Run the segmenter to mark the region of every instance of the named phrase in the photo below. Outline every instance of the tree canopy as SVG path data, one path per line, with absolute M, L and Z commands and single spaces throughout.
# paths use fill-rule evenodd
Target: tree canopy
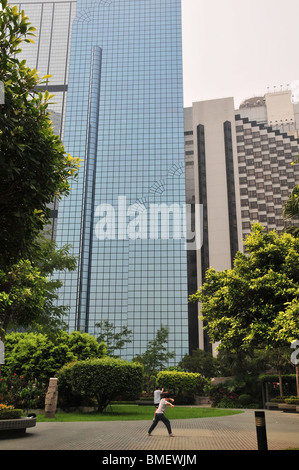
M 52 326 L 63 315 L 63 308 L 54 308 L 55 291 L 59 285 L 57 281 L 48 279 L 54 269 L 73 269 L 74 260 L 67 253 L 68 248 L 57 251 L 54 257 L 55 247 L 42 245 L 38 239 L 39 235 L 49 221 L 50 213 L 49 204 L 57 198 L 68 195 L 71 189 L 70 181 L 76 177 L 79 166 L 79 158 L 73 158 L 67 153 L 58 136 L 53 133 L 53 126 L 48 108 L 51 97 L 47 91 L 43 94 L 37 91 L 38 86 L 50 77 L 48 75 L 40 79 L 35 69 L 31 70 L 26 64 L 26 60 L 19 58 L 23 43 L 32 43 L 35 29 L 23 11 L 19 12 L 17 6 L 9 6 L 6 0 L 0 0 L 0 79 L 4 89 L 4 96 L 0 105 L 0 289 L 0 334 L 3 339 L 6 329 L 20 327 L 26 328 L 51 317 Z
M 8 6 L 6 0 L 0 0 L 0 79 L 4 86 L 4 104 L 0 105 L 0 234 L 0 266 L 8 266 L 26 257 L 32 242 L 48 221 L 50 216 L 49 204 L 56 199 L 68 194 L 70 190 L 69 180 L 77 175 L 79 161 L 67 154 L 58 136 L 54 135 L 48 107 L 51 97 L 48 92 L 42 93 L 36 91 L 38 85 L 44 82 L 39 77 L 36 70 L 26 66 L 26 61 L 18 58 L 23 42 L 33 42 L 34 28 L 23 11 L 19 12 L 16 6 Z M 44 80 L 49 78 L 45 75 Z
M 61 305 L 57 305 L 57 289 L 62 285 L 61 281 L 57 280 L 53 275 L 54 270 L 73 270 L 76 266 L 76 258 L 69 254 L 69 246 L 67 245 L 58 250 L 55 242 L 40 235 L 35 241 L 31 250 L 31 260 L 21 260 L 5 270 L 0 268 L 0 330 L 0 338 L 4 339 L 5 332 L 9 329 L 13 330 L 21 327 L 27 330 L 33 329 L 45 332 L 49 335 L 54 334 L 61 328 L 65 327 L 63 318 L 68 314 L 68 306 Z
M 299 335 L 298 323 L 296 319 L 299 295 L 299 240 L 286 233 L 280 235 L 273 231 L 266 233 L 260 224 L 254 224 L 251 233 L 244 242 L 246 253 L 238 252 L 235 257 L 233 269 L 217 272 L 212 267 L 206 271 L 206 281 L 200 289 L 189 298 L 189 302 L 201 302 L 201 313 L 211 340 L 215 342 L 221 341 L 219 348 L 225 349 L 236 352 L 240 350 L 249 351 L 255 348 L 270 348 L 285 344 L 286 334 L 283 338 L 277 334 L 285 318 L 290 325 L 291 318 L 297 330 L 293 330 L 293 335 Z
M 103 343 L 99 344 L 93 336 L 86 333 L 81 333 L 77 331 L 69 333 L 62 331 L 55 337 L 51 338 L 45 334 L 33 332 L 26 333 L 14 332 L 8 333 L 6 337 L 6 357 L 5 364 L 2 368 L 3 375 L 7 377 L 16 373 L 23 376 L 28 380 L 36 378 L 42 382 L 47 383 L 50 377 L 54 377 L 57 371 L 66 364 L 75 361 L 102 357 L 106 355 L 106 347 Z
M 12 328 L 21 327 L 26 328 L 37 320 L 42 314 L 44 310 L 45 299 L 47 292 L 47 279 L 41 275 L 37 268 L 33 267 L 28 260 L 22 260 L 11 266 L 10 270 L 6 272 L 0 269 L 0 338 L 3 339 L 8 327 Z
M 100 329 L 100 331 L 97 337 L 97 340 L 99 343 L 104 342 L 107 346 L 107 355 L 111 357 L 117 357 L 115 352 L 120 352 L 124 345 L 131 342 L 131 337 L 132 331 L 125 325 L 121 326 L 117 333 L 115 325 L 107 320 L 102 320 L 94 325 Z
M 169 332 L 168 327 L 161 326 L 159 330 L 158 330 L 154 339 L 148 342 L 146 350 L 141 354 L 135 357 L 132 361 L 143 364 L 145 377 L 147 378 L 147 391 L 149 392 L 151 378 L 156 375 L 159 370 L 163 368 L 167 365 L 169 359 L 175 357 L 175 352 L 169 351 L 167 346 L 168 340 L 168 336 Z

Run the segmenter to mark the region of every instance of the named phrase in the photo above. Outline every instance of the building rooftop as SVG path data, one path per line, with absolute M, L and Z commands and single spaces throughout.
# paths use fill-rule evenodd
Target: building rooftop
M 249 98 L 245 100 L 240 104 L 240 108 L 246 108 L 251 107 L 264 106 L 265 104 L 265 97 L 263 96 L 257 96 L 259 97 L 255 97 Z

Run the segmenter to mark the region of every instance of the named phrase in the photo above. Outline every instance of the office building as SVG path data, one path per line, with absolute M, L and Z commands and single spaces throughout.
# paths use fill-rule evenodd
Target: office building
M 285 87 L 280 87 L 280 89 L 273 92 L 268 91 L 264 96 L 256 96 L 245 100 L 241 103 L 237 112 L 242 117 L 246 117 L 251 121 L 266 125 L 274 130 L 278 130 L 281 134 L 285 133 L 296 138 L 299 138 L 299 111 L 298 92 L 294 84 L 293 91 L 292 89 L 292 85 Z
M 78 178 L 69 197 L 60 201 L 56 239 L 59 245 L 70 243 L 78 257 L 78 271 L 59 275 L 64 285 L 60 293 L 62 302 L 70 305 L 69 328 L 96 334 L 96 324 L 102 320 L 108 320 L 117 328 L 126 324 L 133 333 L 133 339 L 121 353 L 121 357 L 129 359 L 143 352 L 161 326 L 169 328 L 168 348 L 176 353 L 174 363 L 188 351 L 187 260 L 184 236 L 185 173 L 184 158 L 184 132 L 181 33 L 181 0 L 95 0 L 77 2 L 76 16 L 73 22 L 68 81 L 68 90 L 63 142 L 70 154 L 83 159 Z M 178 234 L 171 221 L 178 215 L 171 211 L 179 208 L 181 230 Z M 163 212 L 153 214 L 154 208 Z
M 23 9 L 37 30 L 35 45 L 25 45 L 23 53 L 29 66 L 38 70 L 40 76 L 51 74 L 50 82 L 42 88 L 55 93 L 54 104 L 50 106 L 56 133 L 60 135 L 67 150 L 71 155 L 82 158 L 78 181 L 73 183 L 71 195 L 52 207 L 52 235 L 59 245 L 71 244 L 78 259 L 78 271 L 58 274 L 64 285 L 60 292 L 60 302 L 70 306 L 70 314 L 66 319 L 70 331 L 77 329 L 97 335 L 96 323 L 108 319 L 117 329 L 126 324 L 133 333 L 132 341 L 122 353 L 121 357 L 129 359 L 143 352 L 161 326 L 169 327 L 168 348 L 176 353 L 174 364 L 189 350 L 189 330 L 187 296 L 187 255 L 185 243 L 185 168 L 184 163 L 181 4 L 180 0 L 148 0 L 26 1 L 18 4 L 19 10 Z M 176 224 L 179 216 L 179 232 Z
M 299 169 L 297 165 L 292 165 L 298 154 L 296 107 L 291 100 L 291 96 L 288 92 L 283 94 L 267 94 L 264 98 L 248 100 L 236 110 L 233 98 L 220 99 L 193 103 L 192 107 L 185 108 L 185 146 L 187 201 L 203 205 L 203 244 L 200 249 L 189 253 L 189 271 L 193 273 L 189 281 L 189 293 L 193 293 L 204 282 L 205 272 L 208 267 L 221 271 L 232 267 L 232 261 L 237 250 L 243 251 L 243 240 L 250 233 L 253 222 L 260 222 L 267 231 L 274 229 L 280 232 L 286 224 L 282 217 L 283 206 L 294 186 L 299 183 Z M 199 321 L 199 348 L 207 350 L 215 349 L 215 345 L 211 345 Z M 278 127 L 276 121 L 284 120 Z M 268 124 L 274 121 L 273 127 Z
M 198 347 L 209 350 L 211 346 L 198 319 L 197 305 L 187 303 L 188 294 L 196 291 L 203 281 L 205 271 L 210 265 L 219 271 L 230 267 L 236 250 L 243 249 L 242 241 L 254 221 L 259 221 L 268 229 L 282 229 L 284 225 L 281 215 L 283 204 L 292 188 L 298 183 L 298 167 L 290 165 L 298 153 L 299 105 L 292 102 L 290 90 L 282 90 L 245 100 L 236 110 L 232 98 L 194 103 L 183 111 L 181 28 L 181 0 L 53 0 L 26 0 L 16 4 L 24 10 L 37 30 L 35 44 L 23 44 L 28 66 L 37 69 L 41 76 L 48 74 L 53 75 L 46 88 L 55 95 L 51 109 L 55 132 L 61 136 L 68 152 L 83 159 L 78 181 L 73 184 L 71 195 L 52 207 L 51 235 L 60 245 L 71 244 L 78 259 L 77 272 L 59 274 L 64 286 L 60 293 L 60 302 L 70 306 L 69 331 L 76 329 L 97 334 L 96 323 L 106 319 L 118 328 L 126 324 L 133 332 L 133 340 L 122 352 L 122 357 L 130 359 L 143 351 L 161 325 L 169 326 L 169 349 L 177 351 L 174 363 L 185 354 Z M 196 251 L 185 245 L 186 216 L 183 209 L 185 202 L 194 208 L 202 205 L 199 242 Z

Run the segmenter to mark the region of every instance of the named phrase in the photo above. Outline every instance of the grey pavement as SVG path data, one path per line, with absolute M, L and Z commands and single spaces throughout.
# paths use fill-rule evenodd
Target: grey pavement
M 166 428 L 163 423 L 159 423 L 151 436 L 146 435 L 151 422 L 147 421 L 80 422 L 66 422 L 38 423 L 34 428 L 28 428 L 24 436 L 15 438 L 0 439 L 0 450 L 75 450 L 128 451 L 155 451 L 226 450 L 258 450 L 254 410 L 246 410 L 241 414 L 221 417 L 172 420 L 169 414 L 173 432 L 176 437 L 169 437 Z M 299 448 L 299 414 L 265 410 L 268 450 L 284 450 L 290 448 Z

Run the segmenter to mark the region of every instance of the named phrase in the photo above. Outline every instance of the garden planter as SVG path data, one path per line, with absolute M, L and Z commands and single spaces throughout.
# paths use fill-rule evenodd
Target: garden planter
M 268 410 L 277 410 L 278 408 L 279 403 L 277 402 L 267 402 L 266 401 L 265 406 Z
M 296 405 L 292 404 L 280 403 L 279 402 L 278 409 L 283 411 L 286 412 L 296 412 Z
M 7 419 L 0 420 L 0 439 L 3 438 L 10 437 L 18 435 L 22 435 L 25 434 L 27 428 L 34 427 L 36 424 L 36 418 L 34 417 L 23 417 L 25 418 Z

